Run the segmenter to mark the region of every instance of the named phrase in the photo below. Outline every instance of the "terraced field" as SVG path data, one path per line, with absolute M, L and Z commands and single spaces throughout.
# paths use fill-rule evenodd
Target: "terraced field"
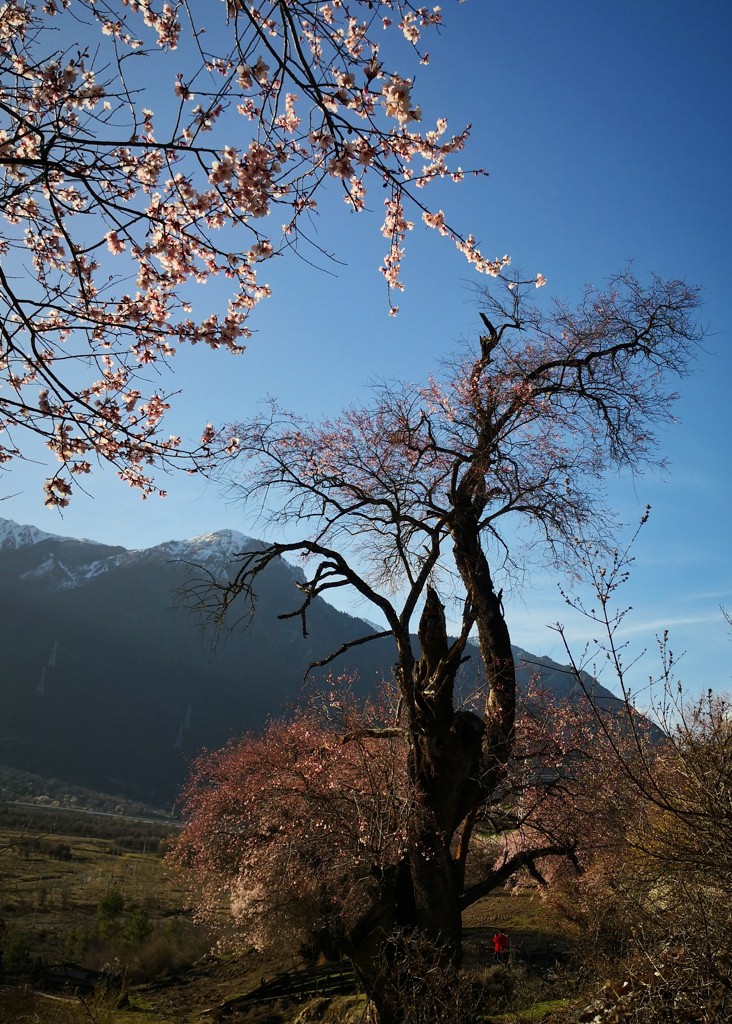
M 3 973 L 0 983 L 0 1019 L 5 1024 L 81 1024 L 200 1024 L 210 1019 L 285 1024 L 301 1019 L 305 1006 L 313 1019 L 344 1022 L 362 1020 L 365 1004 L 346 965 L 309 965 L 287 954 L 267 956 L 253 952 L 239 959 L 211 954 L 213 936 L 204 933 L 193 920 L 190 897 L 182 880 L 169 872 L 162 859 L 166 828 L 148 830 L 148 837 L 126 834 L 123 820 L 110 820 L 108 837 L 55 830 L 47 815 L 22 827 L 0 829 L 0 948 L 3 954 Z M 501 1014 L 484 1019 L 508 1021 L 537 1020 L 538 998 L 550 992 L 547 980 L 564 952 L 561 940 L 543 918 L 539 900 L 529 892 L 513 896 L 500 891 L 466 913 L 465 968 L 476 977 L 484 977 L 501 992 L 505 974 L 524 987 L 524 1010 L 498 999 Z M 511 938 L 506 971 L 495 965 L 489 938 L 500 927 Z M 558 1004 L 544 1003 L 542 1017 Z M 58 970 L 61 963 L 77 967 Z

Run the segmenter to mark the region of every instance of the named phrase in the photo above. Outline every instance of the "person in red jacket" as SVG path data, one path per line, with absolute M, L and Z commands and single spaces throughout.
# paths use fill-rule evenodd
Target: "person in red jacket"
M 494 954 L 496 961 L 500 963 L 504 962 L 506 957 L 508 946 L 508 937 L 506 933 L 500 931 L 494 935 L 492 939 Z

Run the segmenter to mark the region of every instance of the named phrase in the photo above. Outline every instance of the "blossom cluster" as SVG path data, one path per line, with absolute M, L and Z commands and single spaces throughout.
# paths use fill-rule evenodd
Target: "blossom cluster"
M 406 774 L 406 749 L 403 742 L 366 737 L 382 708 L 357 706 L 348 695 L 349 680 L 338 680 L 324 708 L 301 710 L 291 723 L 275 722 L 260 737 L 245 736 L 219 751 L 203 755 L 196 761 L 184 800 L 187 823 L 172 858 L 187 867 L 201 896 L 199 913 L 204 919 L 226 903 L 236 926 L 235 942 L 260 947 L 291 941 L 298 944 L 326 926 L 337 934 L 367 908 L 377 875 L 404 853 L 406 822 L 412 808 Z
M 191 8 L 183 25 L 180 5 L 147 0 L 78 1 L 48 0 L 41 9 L 21 0 L 5 0 L 0 9 L 0 215 L 4 221 L 0 251 L 13 260 L 14 275 L 0 275 L 0 313 L 3 319 L 0 457 L 4 462 L 23 453 L 17 433 L 28 428 L 45 440 L 59 464 L 46 486 L 46 504 L 63 506 L 71 499 L 73 474 L 87 472 L 93 454 L 114 464 L 125 481 L 152 494 L 155 464 L 177 462 L 198 471 L 216 454 L 214 448 L 192 445 L 161 433 L 169 396 L 137 394 L 141 367 L 163 367 L 184 342 L 242 352 L 249 334 L 248 316 L 271 289 L 259 276 L 267 259 L 296 246 L 323 187 L 335 180 L 352 210 L 364 211 L 371 181 L 390 190 L 382 230 L 390 245 L 381 270 L 390 292 L 405 287 L 400 275 L 406 235 L 414 226 L 405 213 L 416 189 L 438 178 L 462 179 L 462 169 L 449 167 L 449 159 L 466 145 L 468 130 L 447 138 L 444 118 L 431 130 L 417 131 L 422 114 L 414 98 L 414 76 L 383 64 L 380 34 L 393 29 L 408 46 L 408 60 L 426 63 L 429 56 L 420 49 L 425 32 L 443 21 L 440 10 L 401 0 L 370 2 L 367 18 L 361 0 L 208 6 L 205 27 Z M 479 272 L 496 273 L 505 263 L 482 257 L 471 235 L 463 236 L 420 201 L 424 222 L 449 238 Z M 197 286 L 217 276 L 232 283 L 225 314 L 203 309 Z M 270 228 L 277 211 L 284 211 L 282 235 Z M 135 52 L 146 54 L 146 62 L 125 59 Z

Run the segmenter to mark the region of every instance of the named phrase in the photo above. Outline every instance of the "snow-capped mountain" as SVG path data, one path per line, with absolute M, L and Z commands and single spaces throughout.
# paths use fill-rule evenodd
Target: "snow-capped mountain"
M 212 575 L 235 569 L 238 554 L 259 547 L 262 542 L 227 530 L 137 550 L 46 534 L 34 527 L 0 521 L 0 764 L 161 805 L 172 802 L 184 781 L 187 761 L 204 747 L 214 748 L 280 714 L 302 697 L 307 666 L 370 630 L 369 626 L 317 599 L 309 609 L 307 638 L 298 618 L 282 620 L 279 616 L 298 607 L 301 570 L 277 559 L 257 581 L 256 615 L 247 617 L 248 604 L 242 604 L 243 626 L 212 638 L 179 596 L 190 583 L 192 566 L 204 566 Z M 328 666 L 333 673 L 358 672 L 361 691 L 369 691 L 390 672 L 394 651 L 388 639 L 359 646 Z M 539 671 L 544 686 L 564 696 L 578 689 L 571 675 L 554 662 L 514 649 L 516 660 L 528 663 L 519 673 L 520 684 Z M 480 662 L 477 650 L 464 670 L 468 690 L 473 690 Z M 595 686 L 596 697 L 615 700 L 605 688 Z
M 44 532 L 31 525 L 21 525 L 9 520 L 0 518 L 0 550 L 10 550 L 33 545 L 48 539 L 61 540 L 65 539 Z
M 166 561 L 192 565 L 204 565 L 210 570 L 227 568 L 243 553 L 258 548 L 259 542 L 237 531 L 229 529 L 203 534 L 187 540 L 173 540 L 145 549 L 110 548 L 88 540 L 79 540 L 46 533 L 31 525 L 20 525 L 5 519 L 0 519 L 0 552 L 25 550 L 29 567 L 21 574 L 21 579 L 34 580 L 50 588 L 67 589 L 82 586 L 98 575 L 121 568 Z
M 318 600 L 311 610 L 307 639 L 298 620 L 280 621 L 278 615 L 295 607 L 300 597 L 294 586 L 302 571 L 278 559 L 257 582 L 257 613 L 247 626 L 213 638 L 180 598 L 197 565 L 215 576 L 236 566 L 237 555 L 262 543 L 235 531 L 225 530 L 138 550 L 53 535 L 6 520 L 0 522 L 0 763 L 159 803 L 172 800 L 186 776 L 186 761 L 202 747 L 220 746 L 232 735 L 251 730 L 299 699 L 307 666 L 348 639 L 363 635 L 365 625 Z M 335 669 L 359 668 L 365 687 L 371 687 L 391 663 L 389 651 L 383 645 L 354 662 L 341 662 Z

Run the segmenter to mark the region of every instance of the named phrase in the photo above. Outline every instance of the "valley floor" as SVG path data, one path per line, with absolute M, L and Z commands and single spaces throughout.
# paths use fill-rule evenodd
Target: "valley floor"
M 300 974 L 307 965 L 291 957 L 255 953 L 236 959 L 211 954 L 211 939 L 193 922 L 188 893 L 180 880 L 169 873 L 162 860 L 164 836 L 131 830 L 131 823 L 119 821 L 108 838 L 41 831 L 34 822 L 22 828 L 0 829 L 0 944 L 3 959 L 0 980 L 0 1020 L 5 1024 L 162 1024 L 200 1024 L 208 1020 L 280 1024 L 316 1020 L 344 1024 L 362 1020 L 365 1002 L 332 967 Z M 541 1000 L 559 995 L 554 982 L 566 948 L 544 917 L 540 900 L 529 891 L 513 895 L 502 891 L 484 900 L 465 914 L 465 969 L 473 976 L 483 978 L 496 993 L 495 1006 L 502 1016 L 485 1016 L 485 1020 L 515 1021 L 549 1019 L 550 1003 L 536 1016 Z M 90 977 L 87 989 L 76 995 L 59 986 L 50 968 L 65 962 L 79 964 L 107 978 Z M 509 950 L 505 965 L 496 965 L 490 939 L 499 928 L 509 934 Z M 263 1000 L 241 999 L 258 989 Z M 527 1007 L 523 1017 L 509 1006 Z M 272 998 L 285 989 L 290 998 Z

